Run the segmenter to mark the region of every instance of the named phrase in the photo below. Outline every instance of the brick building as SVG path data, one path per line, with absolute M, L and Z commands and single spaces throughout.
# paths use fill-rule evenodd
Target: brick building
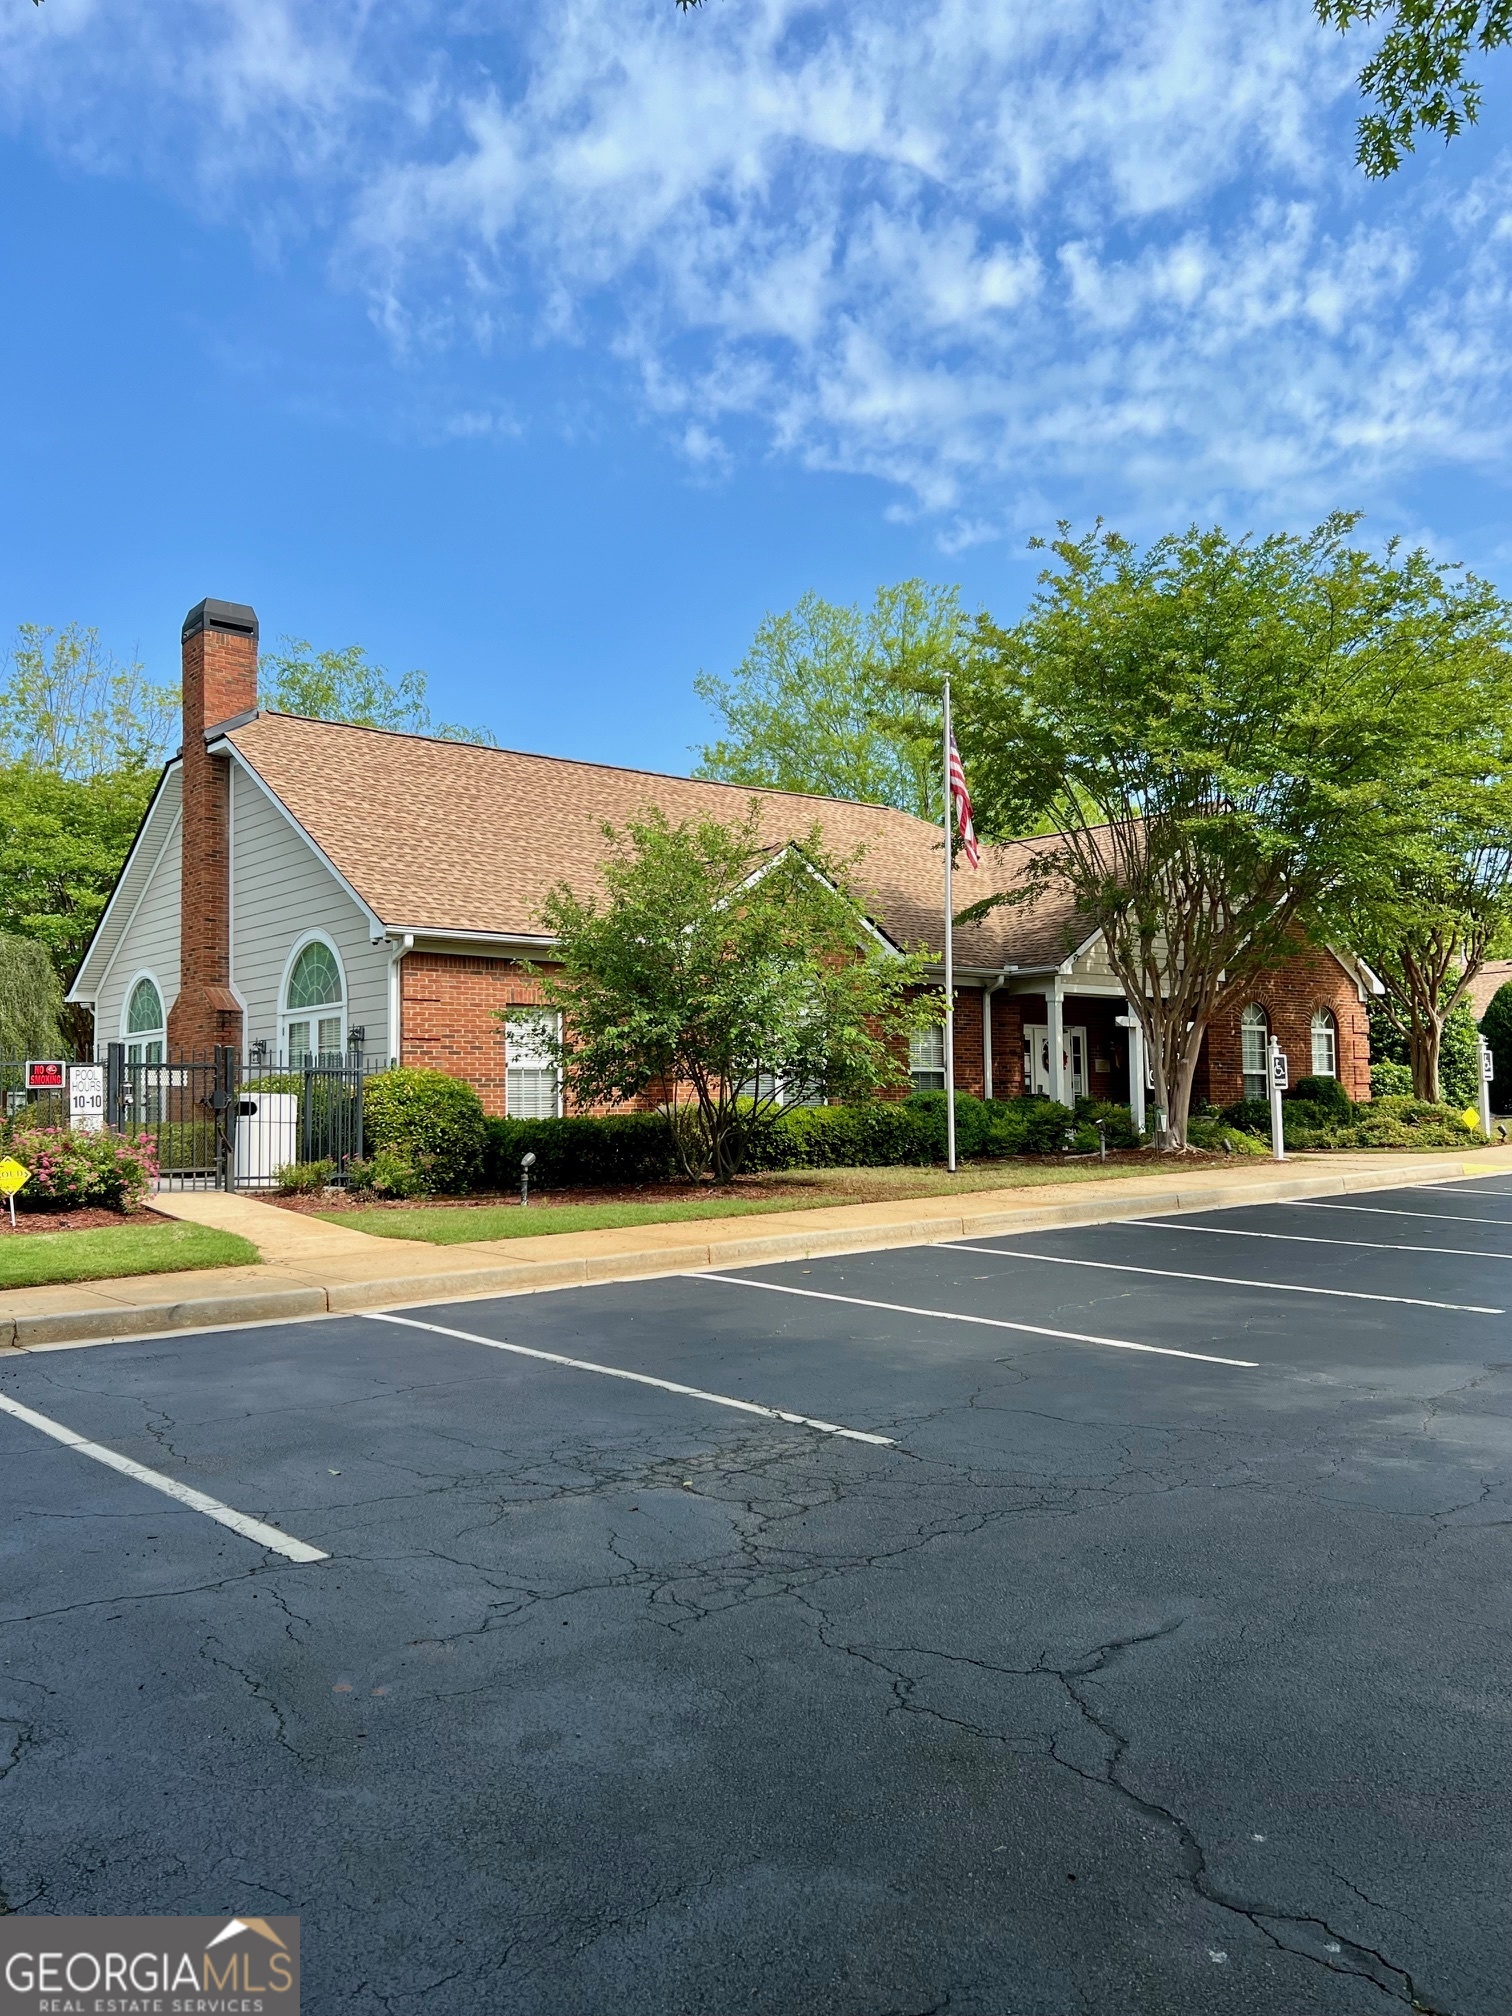
M 564 879 L 583 893 L 594 886 L 605 820 L 619 824 L 655 805 L 673 819 L 740 819 L 755 796 L 772 840 L 800 840 L 817 825 L 832 852 L 860 857 L 855 879 L 873 924 L 892 942 L 942 955 L 940 831 L 895 809 L 712 783 L 278 715 L 257 705 L 257 616 L 246 606 L 204 601 L 183 623 L 184 747 L 169 763 L 69 996 L 94 1009 L 97 1045 L 120 1039 L 143 1061 L 229 1042 L 248 1054 L 289 1060 L 347 1050 L 441 1069 L 473 1082 L 490 1111 L 539 1116 L 559 1110 L 560 1090 L 528 1027 L 503 1029 L 497 1010 L 535 998 L 523 962 L 550 960 L 539 918 L 548 889 Z M 1123 989 L 1067 900 L 1046 896 L 955 932 L 957 1085 L 1006 1098 L 1024 1091 L 1128 1099 L 1143 1060 L 1131 1051 Z M 1291 1059 L 1292 1075 L 1337 1074 L 1353 1097 L 1368 1097 L 1367 970 L 1347 954 L 1301 945 L 1208 1032 L 1196 1093 L 1221 1103 L 1263 1091 L 1265 1039 L 1274 1032 Z M 957 909 L 1020 881 L 1038 844 L 985 848 L 978 870 L 956 869 Z M 944 1083 L 939 1040 L 921 1038 L 910 1061 L 919 1087 Z

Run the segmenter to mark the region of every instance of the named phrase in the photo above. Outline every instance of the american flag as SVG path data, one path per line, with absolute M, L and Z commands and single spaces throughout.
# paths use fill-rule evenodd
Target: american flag
M 965 777 L 962 761 L 953 734 L 949 744 L 949 773 L 950 791 L 956 818 L 956 824 L 961 843 L 961 854 L 967 865 L 973 869 L 979 865 L 980 854 L 974 831 L 972 803 Z

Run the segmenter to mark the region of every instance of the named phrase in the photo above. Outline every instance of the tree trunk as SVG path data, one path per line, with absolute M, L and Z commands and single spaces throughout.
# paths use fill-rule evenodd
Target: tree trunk
M 1440 1100 L 1440 1056 L 1442 1033 L 1442 1019 L 1430 1013 L 1421 1018 L 1415 1017 L 1409 1041 L 1409 1048 L 1415 1097 L 1436 1103 Z

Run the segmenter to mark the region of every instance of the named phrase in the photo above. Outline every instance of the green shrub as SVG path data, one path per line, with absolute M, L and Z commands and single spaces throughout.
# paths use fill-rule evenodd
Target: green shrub
M 371 1194 L 381 1197 L 406 1199 L 430 1193 L 431 1186 L 422 1171 L 401 1150 L 378 1150 L 371 1158 L 354 1160 L 347 1165 L 347 1188 L 359 1194 Z
M 1243 1099 L 1223 1108 L 1220 1117 L 1227 1127 L 1269 1142 L 1271 1130 L 1270 1105 L 1268 1099 Z
M 1352 1118 L 1356 1109 L 1346 1090 L 1337 1078 L 1329 1076 L 1303 1076 L 1285 1097 L 1285 1102 L 1308 1104 L 1328 1113 L 1337 1121 L 1346 1122 Z
M 122 1210 L 142 1203 L 149 1194 L 159 1171 L 151 1135 L 130 1136 L 109 1132 L 73 1132 L 61 1129 L 15 1129 L 5 1150 L 30 1171 L 29 1180 L 15 1198 L 19 1209 L 45 1211 L 64 1210 L 86 1205 Z
M 1188 1145 L 1210 1152 L 1225 1152 L 1241 1156 L 1265 1156 L 1269 1153 L 1267 1142 L 1257 1139 L 1253 1133 L 1228 1124 L 1221 1118 L 1200 1117 L 1189 1121 L 1187 1131 Z M 1263 1102 L 1240 1102 L 1250 1104 L 1258 1104 Z
M 580 1185 L 626 1185 L 670 1181 L 679 1173 L 671 1135 L 664 1117 L 656 1112 L 601 1116 L 581 1116 L 535 1120 L 489 1118 L 485 1124 L 484 1185 L 491 1190 L 509 1190 L 519 1187 L 521 1157 L 531 1151 L 538 1157 L 531 1172 L 532 1184 L 552 1188 Z
M 1390 1096 L 1411 1096 L 1413 1092 L 1412 1072 L 1409 1065 L 1388 1059 L 1384 1059 L 1370 1064 L 1370 1083 L 1373 1100 L 1377 1101 Z
M 282 1195 L 315 1195 L 328 1187 L 335 1173 L 335 1164 L 328 1159 L 305 1163 L 294 1163 L 283 1166 L 276 1171 L 277 1187 Z
M 489 1189 L 512 1190 L 518 1186 L 521 1156 L 533 1151 L 532 1185 L 544 1188 L 661 1182 L 675 1179 L 679 1167 L 664 1116 L 652 1113 L 537 1120 L 488 1119 L 484 1179 Z M 947 1112 L 944 1092 L 930 1092 L 899 1101 L 869 1100 L 852 1105 L 787 1108 L 766 1120 L 751 1142 L 745 1166 L 751 1172 L 792 1168 L 926 1166 L 946 1160 Z M 1093 1153 L 1098 1149 L 1096 1122 L 1103 1119 L 1110 1147 L 1139 1145 L 1127 1108 L 1084 1101 L 1075 1114 L 1039 1095 L 1008 1101 L 985 1101 L 963 1093 L 956 1098 L 957 1154 L 964 1160 L 1026 1154 Z
M 1102 1126 L 1104 1138 L 1109 1149 L 1134 1149 L 1140 1147 L 1145 1139 L 1134 1125 L 1131 1107 L 1126 1105 L 1083 1098 L 1076 1102 L 1075 1113 L 1078 1120 Z
M 400 1066 L 371 1076 L 364 1087 L 364 1145 L 366 1154 L 376 1162 L 385 1151 L 402 1158 L 423 1192 L 461 1193 L 476 1188 L 482 1176 L 488 1131 L 481 1103 L 471 1086 L 440 1071 Z

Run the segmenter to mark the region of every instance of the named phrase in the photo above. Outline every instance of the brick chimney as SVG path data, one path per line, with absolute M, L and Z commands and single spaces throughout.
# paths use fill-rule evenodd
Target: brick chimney
M 207 598 L 189 612 L 182 628 L 182 699 L 183 703 L 180 988 L 168 1017 L 167 1038 L 173 1052 L 208 1052 L 215 1044 L 241 1045 L 241 1012 L 230 986 L 230 758 L 207 753 L 215 732 L 257 708 L 258 621 L 252 607 Z

